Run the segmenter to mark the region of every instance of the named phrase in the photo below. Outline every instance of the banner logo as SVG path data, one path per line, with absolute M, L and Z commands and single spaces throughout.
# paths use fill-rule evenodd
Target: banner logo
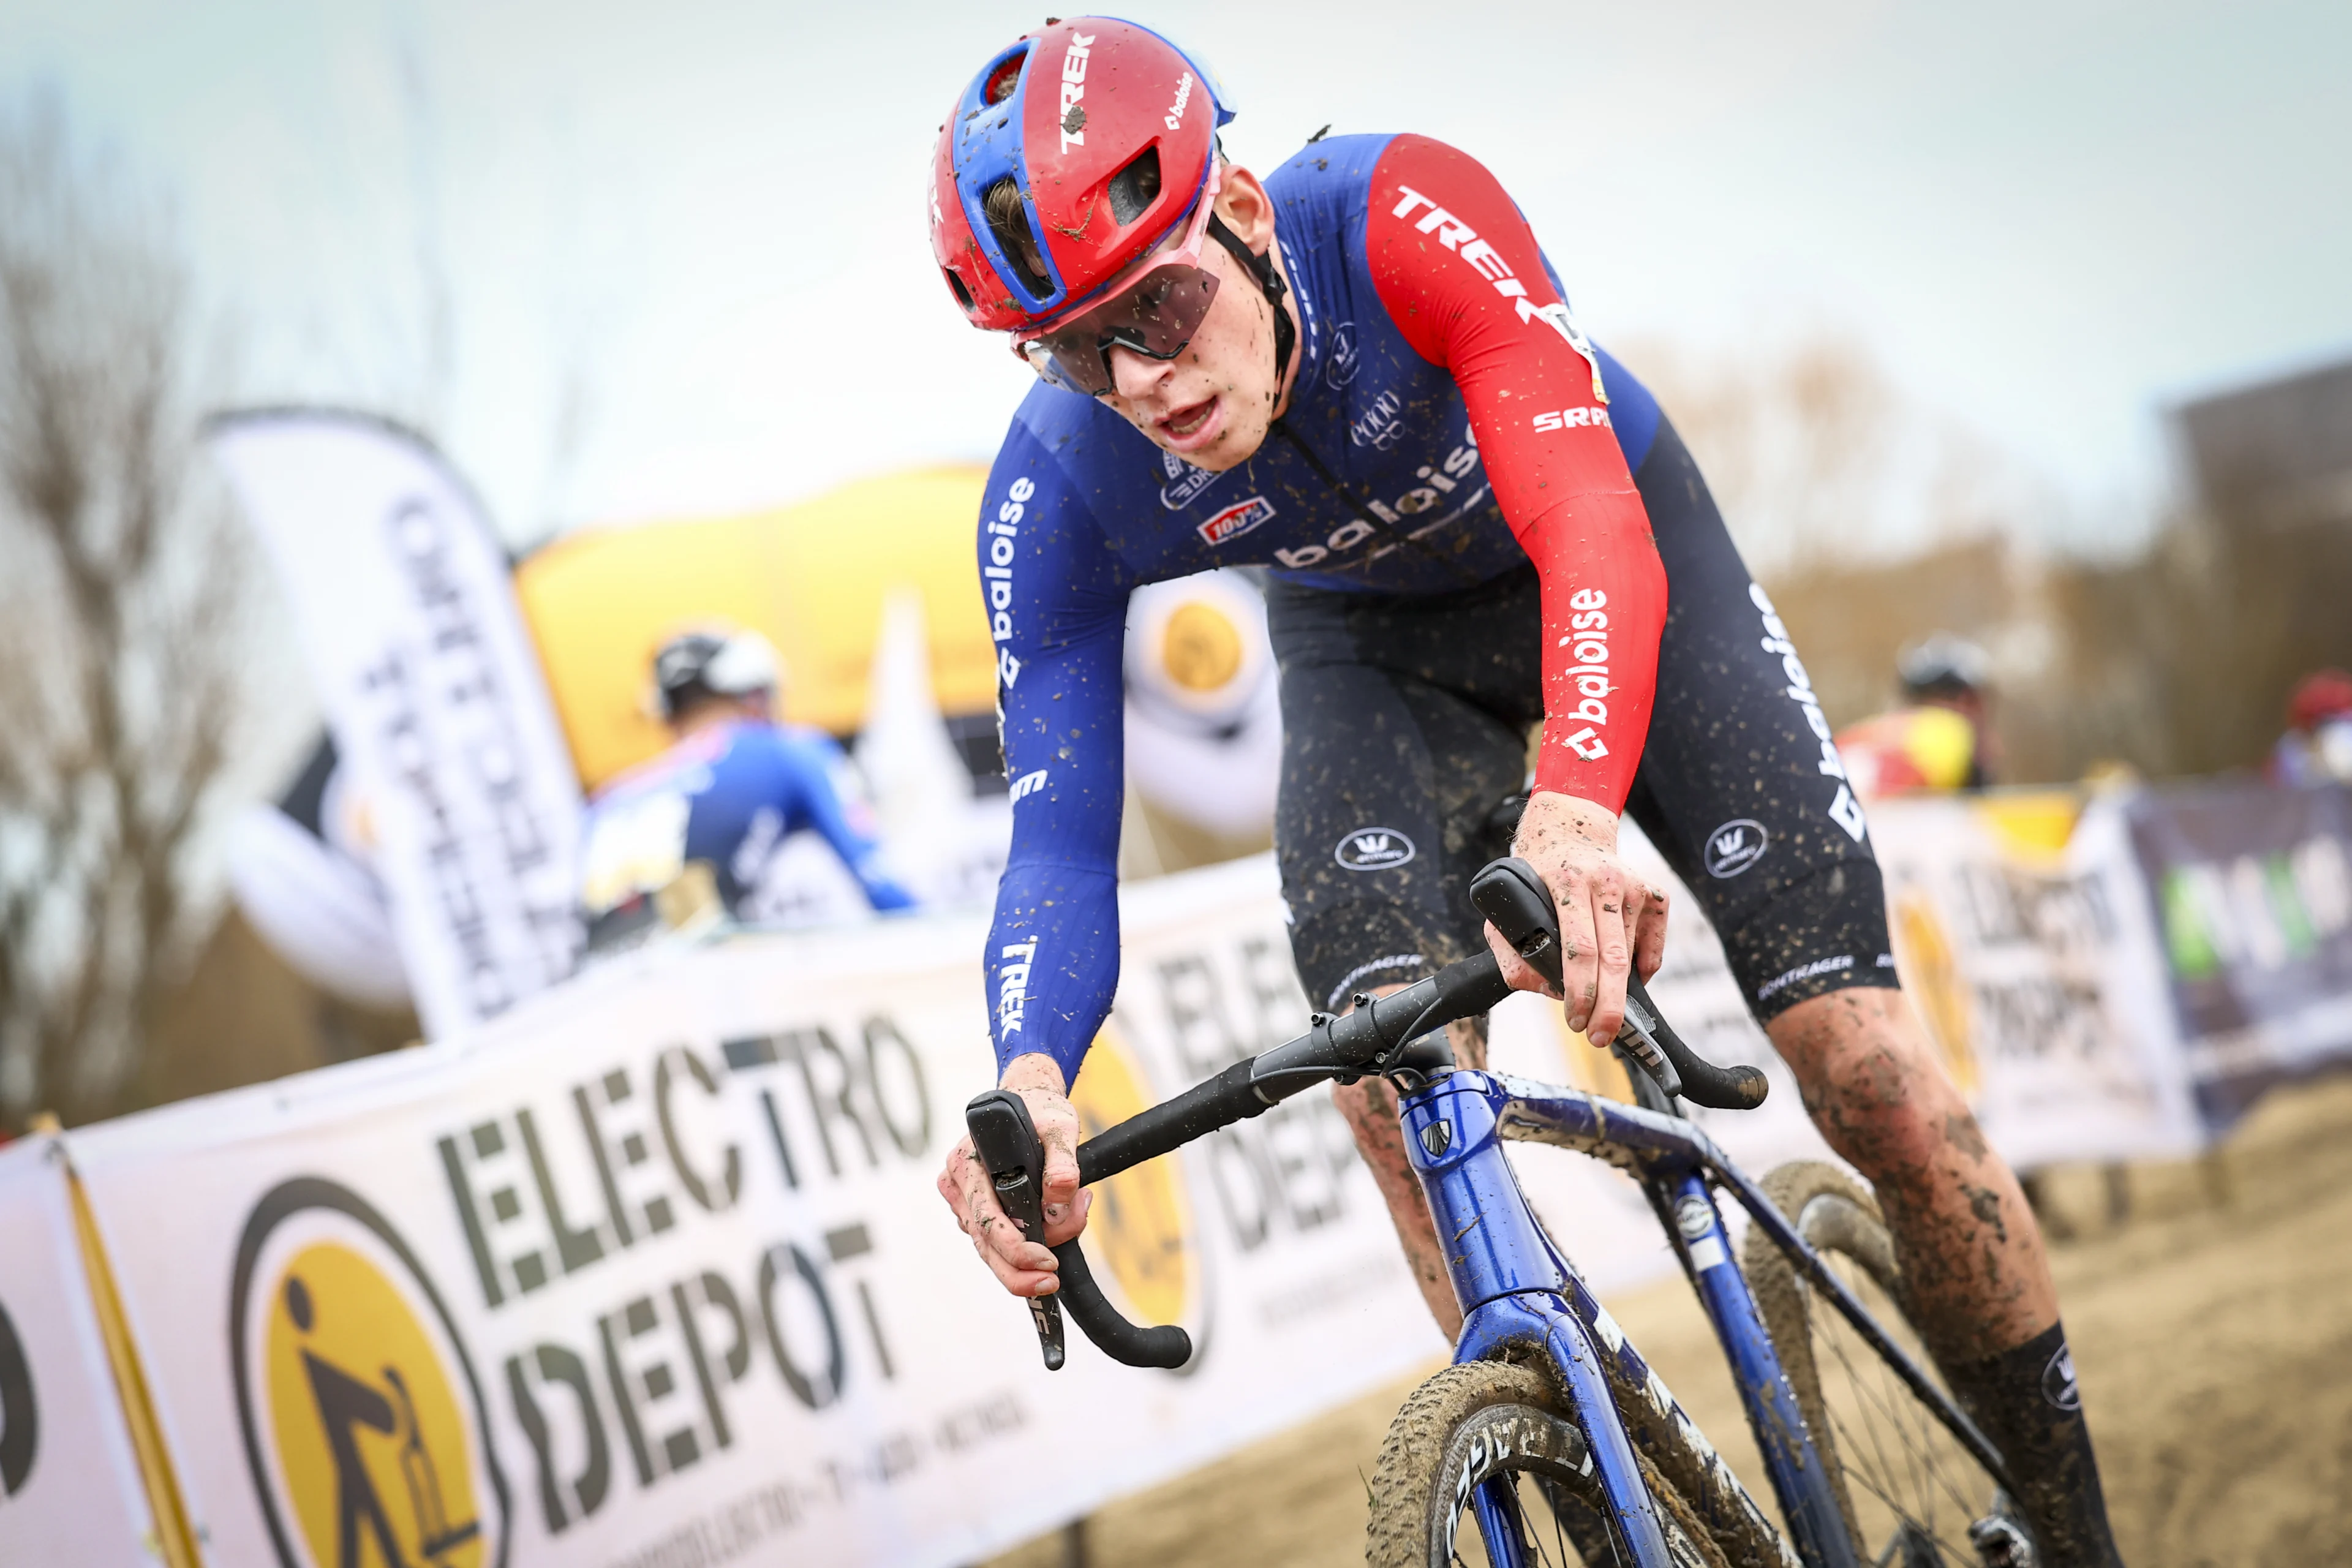
M 29 1363 L 21 1339 L 4 1306 L 0 1306 L 0 1496 L 14 1496 L 26 1484 L 37 1449 L 38 1425 L 37 1403 Z
M 439 1296 L 412 1251 L 374 1208 L 348 1189 L 318 1178 L 297 1178 L 272 1190 L 253 1211 L 240 1242 L 232 1292 L 232 1355 L 242 1433 L 253 1479 L 282 1568 L 503 1568 L 508 1553 L 508 1493 L 488 1445 L 482 1390 Z

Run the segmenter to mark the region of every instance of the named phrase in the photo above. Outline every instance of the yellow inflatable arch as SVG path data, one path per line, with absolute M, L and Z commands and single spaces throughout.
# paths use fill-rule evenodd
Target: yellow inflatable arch
M 868 676 L 886 595 L 903 585 L 919 592 L 924 605 L 935 691 L 948 714 L 989 712 L 994 701 L 994 654 L 982 602 L 973 541 L 985 473 L 976 467 L 925 470 L 856 482 L 799 505 L 735 517 L 649 523 L 571 534 L 531 555 L 516 569 L 515 585 L 583 784 L 591 790 L 665 746 L 667 735 L 647 706 L 650 658 L 662 640 L 683 626 L 713 619 L 757 628 L 772 638 L 785 663 L 787 717 L 846 736 L 864 722 Z

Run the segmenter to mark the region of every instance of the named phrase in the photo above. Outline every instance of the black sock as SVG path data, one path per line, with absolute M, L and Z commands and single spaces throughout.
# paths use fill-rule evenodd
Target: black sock
M 2062 1323 L 2020 1346 L 1980 1361 L 1948 1369 L 1955 1395 L 2005 1458 L 2020 1492 L 2014 1500 L 2037 1542 L 2041 1568 L 2121 1568 L 2105 1509 L 2096 1466 Z

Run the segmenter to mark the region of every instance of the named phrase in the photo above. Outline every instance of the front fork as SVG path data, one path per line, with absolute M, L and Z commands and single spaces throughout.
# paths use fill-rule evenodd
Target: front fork
M 1768 1527 L 1720 1459 L 1540 1228 L 1503 1154 L 1494 1081 L 1482 1073 L 1455 1072 L 1404 1098 L 1400 1107 L 1411 1161 L 1420 1175 L 1465 1321 L 1454 1355 L 1456 1364 L 1499 1357 L 1511 1346 L 1541 1347 L 1558 1372 L 1573 1419 L 1586 1436 L 1602 1493 L 1642 1568 L 1669 1564 L 1663 1532 L 1612 1387 L 1622 1390 L 1653 1444 L 1675 1443 L 1709 1472 L 1704 1496 L 1690 1498 L 1706 1523 L 1741 1530 Z M 1700 1295 L 1727 1354 L 1798 1555 L 1815 1568 L 1855 1568 L 1855 1559 L 1821 1463 L 1739 1270 L 1706 1183 L 1694 1166 L 1655 1177 Z M 1524 1563 L 1506 1478 L 1483 1482 L 1474 1506 L 1493 1563 Z
M 1571 1417 L 1585 1436 L 1602 1491 L 1641 1568 L 1672 1568 L 1664 1539 L 1631 1442 L 1616 1414 L 1603 1366 L 1583 1325 L 1567 1309 L 1560 1294 L 1570 1279 L 1535 1219 L 1502 1152 L 1494 1103 L 1482 1092 L 1483 1076 L 1455 1074 L 1406 1097 L 1401 1105 L 1409 1157 L 1421 1176 L 1441 1247 L 1466 1316 L 1454 1357 L 1456 1363 L 1489 1359 L 1508 1345 L 1540 1346 L 1558 1370 Z M 1491 1563 L 1517 1565 L 1528 1561 L 1508 1475 L 1481 1482 L 1472 1503 Z

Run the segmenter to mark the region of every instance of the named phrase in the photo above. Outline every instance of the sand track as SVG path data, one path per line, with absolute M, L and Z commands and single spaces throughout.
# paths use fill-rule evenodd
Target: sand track
M 2096 1172 L 2057 1172 L 2049 1184 L 2055 1203 L 2085 1234 L 2053 1248 L 2055 1268 L 2120 1543 L 2133 1568 L 2284 1567 L 2352 1563 L 2352 1079 L 2341 1079 L 2270 1098 L 2208 1165 L 2139 1166 L 2131 1171 L 2132 1217 L 2111 1227 Z M 1261 1563 L 1336 1568 L 1362 1562 L 1364 1482 L 1386 1426 L 1409 1385 L 1401 1384 L 1167 1485 L 1108 1505 L 1085 1526 L 1089 1568 L 1221 1568 Z M 1686 1287 L 1677 1279 L 1611 1305 L 1666 1381 L 1760 1496 L 1766 1492 L 1713 1340 Z M 1064 1568 L 1066 1543 L 1044 1539 L 995 1560 L 990 1568 Z

